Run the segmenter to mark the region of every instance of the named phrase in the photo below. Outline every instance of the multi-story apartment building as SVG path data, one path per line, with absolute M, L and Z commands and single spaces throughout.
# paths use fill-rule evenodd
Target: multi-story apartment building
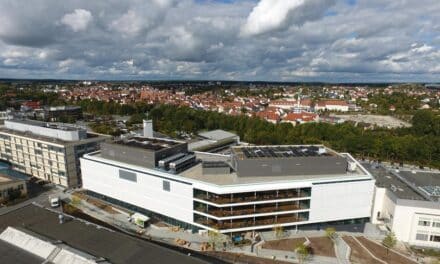
M 91 194 L 150 216 L 155 216 L 187 228 L 198 229 L 217 230 L 223 233 L 229 233 L 272 228 L 276 226 L 294 226 L 357 223 L 364 223 L 370 219 L 374 184 L 374 179 L 359 163 L 348 154 L 342 154 L 321 146 L 286 146 L 232 147 L 231 155 L 187 152 L 187 144 L 182 142 L 137 137 L 101 144 L 101 151 L 84 155 L 81 159 L 81 167 L 83 175 L 83 186 Z
M 372 222 L 389 230 L 394 232 L 398 240 L 405 242 L 413 246 L 423 247 L 440 248 L 440 173 L 412 170 L 402 170 L 388 169 L 384 167 L 375 165 L 372 166 L 366 165 L 376 179 L 376 184 L 374 201 L 372 214 Z
M 30 120 L 6 120 L 4 126 L 0 127 L 0 159 L 8 162 L 12 165 L 13 169 L 44 180 L 66 187 L 75 187 L 81 185 L 79 157 L 86 153 L 96 151 L 99 147 L 99 142 L 104 141 L 107 137 L 89 133 L 84 129 L 70 125 L 55 123 L 49 123 Z

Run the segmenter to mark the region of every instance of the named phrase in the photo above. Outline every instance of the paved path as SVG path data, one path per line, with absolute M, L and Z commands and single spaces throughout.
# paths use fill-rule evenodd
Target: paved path
M 0 215 L 2 215 L 15 210 L 19 208 L 21 208 L 30 204 L 35 203 L 39 204 L 45 207 L 50 207 L 49 201 L 49 197 L 62 195 L 63 190 L 57 187 L 53 187 L 47 191 L 43 192 L 36 196 L 32 198 L 26 200 L 15 205 L 0 208 Z

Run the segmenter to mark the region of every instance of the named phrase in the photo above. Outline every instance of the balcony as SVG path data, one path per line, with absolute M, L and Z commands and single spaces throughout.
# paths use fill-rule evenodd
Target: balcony
M 238 216 L 260 214 L 279 212 L 288 211 L 293 211 L 298 210 L 309 209 L 310 205 L 309 200 L 303 200 L 301 201 L 284 202 L 276 203 L 265 204 L 242 206 L 220 207 L 216 207 L 197 202 L 194 203 L 194 210 L 200 212 L 211 215 L 217 217 L 225 217 Z
M 308 214 L 301 213 L 299 214 L 292 214 L 277 216 L 271 216 L 251 218 L 241 219 L 235 220 L 219 221 L 208 218 L 196 216 L 195 222 L 202 225 L 210 227 L 214 229 L 221 230 L 243 228 L 248 228 L 262 226 L 290 223 L 306 221 L 308 220 Z
M 298 198 L 309 197 L 311 194 L 311 188 L 303 188 L 299 189 L 277 190 L 271 191 L 251 192 L 245 193 L 223 194 L 216 194 L 200 190 L 194 189 L 194 197 L 198 199 L 206 201 L 217 204 L 227 204 L 240 203 L 253 202 L 275 200 L 294 198 Z

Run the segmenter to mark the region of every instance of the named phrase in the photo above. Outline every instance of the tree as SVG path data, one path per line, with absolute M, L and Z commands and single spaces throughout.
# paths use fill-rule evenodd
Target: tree
M 336 229 L 333 227 L 329 227 L 325 229 L 326 236 L 333 241 L 334 236 L 336 233 Z
M 283 226 L 279 225 L 275 225 L 273 228 L 274 234 L 277 239 L 278 239 L 282 238 L 284 234 L 284 230 Z
M 387 249 L 387 255 L 388 257 L 389 249 L 394 247 L 396 245 L 397 241 L 397 240 L 394 233 L 393 232 L 389 232 L 385 238 L 383 239 L 382 243 Z
M 310 250 L 309 249 L 306 245 L 302 244 L 299 244 L 295 249 L 296 254 L 300 264 L 304 263 L 310 254 Z
M 209 242 L 213 250 L 215 250 L 216 244 L 218 244 L 220 241 L 220 233 L 216 230 L 213 231 L 209 230 L 208 233 Z
M 137 113 L 130 116 L 130 117 L 127 121 L 127 125 L 140 124 L 144 121 L 143 120 L 147 118 L 147 116 L 145 114 L 141 113 Z
M 424 110 L 418 110 L 414 115 L 412 121 L 413 128 L 416 134 L 421 135 L 432 134 L 436 134 L 440 131 L 435 131 L 436 125 L 436 119 L 438 119 L 432 111 Z

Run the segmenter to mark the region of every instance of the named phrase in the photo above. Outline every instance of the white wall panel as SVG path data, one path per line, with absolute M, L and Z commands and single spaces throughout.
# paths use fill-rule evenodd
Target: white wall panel
M 169 180 L 171 189 L 170 192 L 163 190 L 163 178 L 157 177 L 147 174 L 136 172 L 137 176 L 137 183 L 119 178 L 119 167 L 109 165 L 84 159 L 81 159 L 81 166 L 84 188 L 149 210 L 189 223 L 193 222 L 193 215 L 192 210 L 193 206 L 192 201 L 193 191 L 191 185 Z
M 313 185 L 312 189 L 312 193 L 310 213 L 310 217 L 309 221 L 314 222 L 324 222 L 344 219 L 348 219 L 370 217 L 374 186 L 374 180 L 367 180 L 369 181 L 346 182 L 342 182 L 326 184 L 321 184 Z

